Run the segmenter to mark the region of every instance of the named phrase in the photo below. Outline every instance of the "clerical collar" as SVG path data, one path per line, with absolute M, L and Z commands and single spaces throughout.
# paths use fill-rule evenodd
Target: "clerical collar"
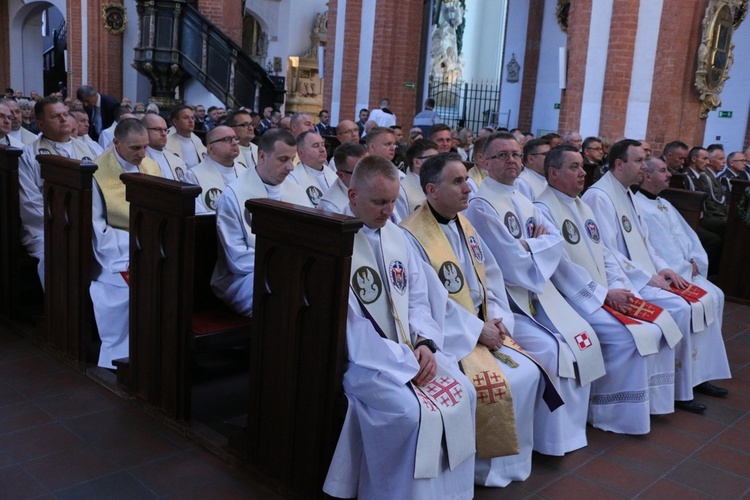
M 574 201 L 577 197 L 572 197 L 554 187 L 550 185 L 548 186 L 556 193 L 558 193 L 566 200 Z
M 658 197 L 658 195 L 653 194 L 650 192 L 646 190 L 641 187 L 642 188 L 638 188 L 637 192 L 639 192 L 649 199 L 652 200 L 656 200 Z
M 139 172 L 139 166 L 133 164 L 126 161 L 118 154 L 117 149 L 113 147 L 112 149 L 119 163 L 123 170 L 130 173 L 135 172 Z
M 440 224 L 446 225 L 453 221 L 457 221 L 457 215 L 452 219 L 448 219 L 436 212 L 429 202 L 427 202 L 427 204 L 436 220 Z

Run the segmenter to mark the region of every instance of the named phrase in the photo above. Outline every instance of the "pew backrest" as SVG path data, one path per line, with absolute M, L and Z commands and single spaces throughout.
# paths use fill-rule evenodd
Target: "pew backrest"
M 19 206 L 18 162 L 23 151 L 18 148 L 13 148 L 2 145 L 0 149 L 0 313 L 11 318 L 19 310 L 17 302 L 20 298 L 15 291 L 16 287 L 20 280 L 18 273 L 19 256 L 24 253 L 21 243 L 21 224 Z
M 727 226 L 723 242 L 719 273 L 719 284 L 727 299 L 746 304 L 750 304 L 750 261 L 748 257 L 748 248 L 750 248 L 750 225 L 741 219 L 739 205 L 745 193 L 750 187 L 750 181 L 735 179 L 731 181 L 731 193 L 727 221 Z
M 703 208 L 703 202 L 708 195 L 705 192 L 674 188 L 671 187 L 661 191 L 660 196 L 670 202 L 676 208 L 693 230 L 698 228 Z

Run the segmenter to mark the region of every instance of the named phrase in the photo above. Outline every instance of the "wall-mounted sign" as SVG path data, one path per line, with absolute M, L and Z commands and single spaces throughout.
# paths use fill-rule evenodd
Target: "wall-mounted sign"
M 554 109 L 559 110 L 561 107 L 560 103 L 554 103 Z
M 733 112 L 731 111 L 719 111 L 718 116 L 720 118 L 732 118 Z
M 415 83 L 411 82 L 406 82 L 405 84 L 405 88 L 411 89 L 415 89 L 416 87 Z

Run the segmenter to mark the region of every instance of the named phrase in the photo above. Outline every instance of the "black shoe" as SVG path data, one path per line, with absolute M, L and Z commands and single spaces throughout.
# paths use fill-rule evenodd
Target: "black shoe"
M 723 397 L 728 394 L 728 390 L 714 385 L 708 382 L 704 382 L 694 387 L 694 391 L 710 396 L 715 397 Z
M 701 413 L 705 411 L 707 407 L 703 404 L 695 402 L 693 399 L 689 401 L 675 401 L 675 408 L 683 410 L 694 413 Z

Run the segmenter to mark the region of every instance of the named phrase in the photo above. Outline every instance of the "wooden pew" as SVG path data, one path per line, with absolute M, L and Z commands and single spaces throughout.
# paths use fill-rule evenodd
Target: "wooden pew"
M 83 162 L 54 155 L 37 155 L 44 181 L 45 217 L 45 320 L 47 324 L 46 341 L 67 360 L 80 370 L 84 370 L 87 361 L 95 361 L 98 341 L 89 290 L 92 274 L 93 259 L 91 198 L 93 173 L 97 170 L 97 165 L 88 161 Z
M 702 210 L 703 212 L 703 202 L 708 195 L 705 192 L 674 188 L 671 187 L 661 191 L 660 196 L 670 202 L 680 213 L 693 230 L 696 230 L 699 226 Z
M 256 266 L 251 344 L 248 425 L 244 442 L 235 443 L 255 468 L 272 479 L 291 494 L 304 498 L 322 497 L 323 482 L 337 441 L 345 410 L 342 381 L 346 358 L 345 349 L 349 280 L 354 235 L 362 225 L 360 220 L 264 199 L 246 201 L 246 206 L 253 216 L 252 228 L 256 236 Z
M 732 187 L 727 222 L 727 228 L 724 239 L 719 271 L 719 285 L 724 292 L 727 300 L 738 302 L 750 305 L 750 259 L 748 259 L 748 250 L 750 246 L 750 226 L 741 220 L 739 216 L 739 204 L 745 192 L 750 186 L 750 181 L 731 180 Z
M 130 205 L 130 339 L 129 358 L 115 362 L 119 385 L 138 399 L 168 417 L 180 421 L 190 420 L 192 370 L 195 353 L 248 344 L 250 320 L 229 311 L 211 292 L 209 282 L 216 261 L 217 243 L 215 215 L 195 215 L 195 199 L 201 192 L 201 187 L 141 174 L 124 174 L 120 177 L 126 185 L 126 195 Z
M 689 190 L 689 185 L 687 175 L 682 173 L 677 172 L 672 174 L 670 178 L 670 185 L 669 183 L 670 188 L 681 189 Z

